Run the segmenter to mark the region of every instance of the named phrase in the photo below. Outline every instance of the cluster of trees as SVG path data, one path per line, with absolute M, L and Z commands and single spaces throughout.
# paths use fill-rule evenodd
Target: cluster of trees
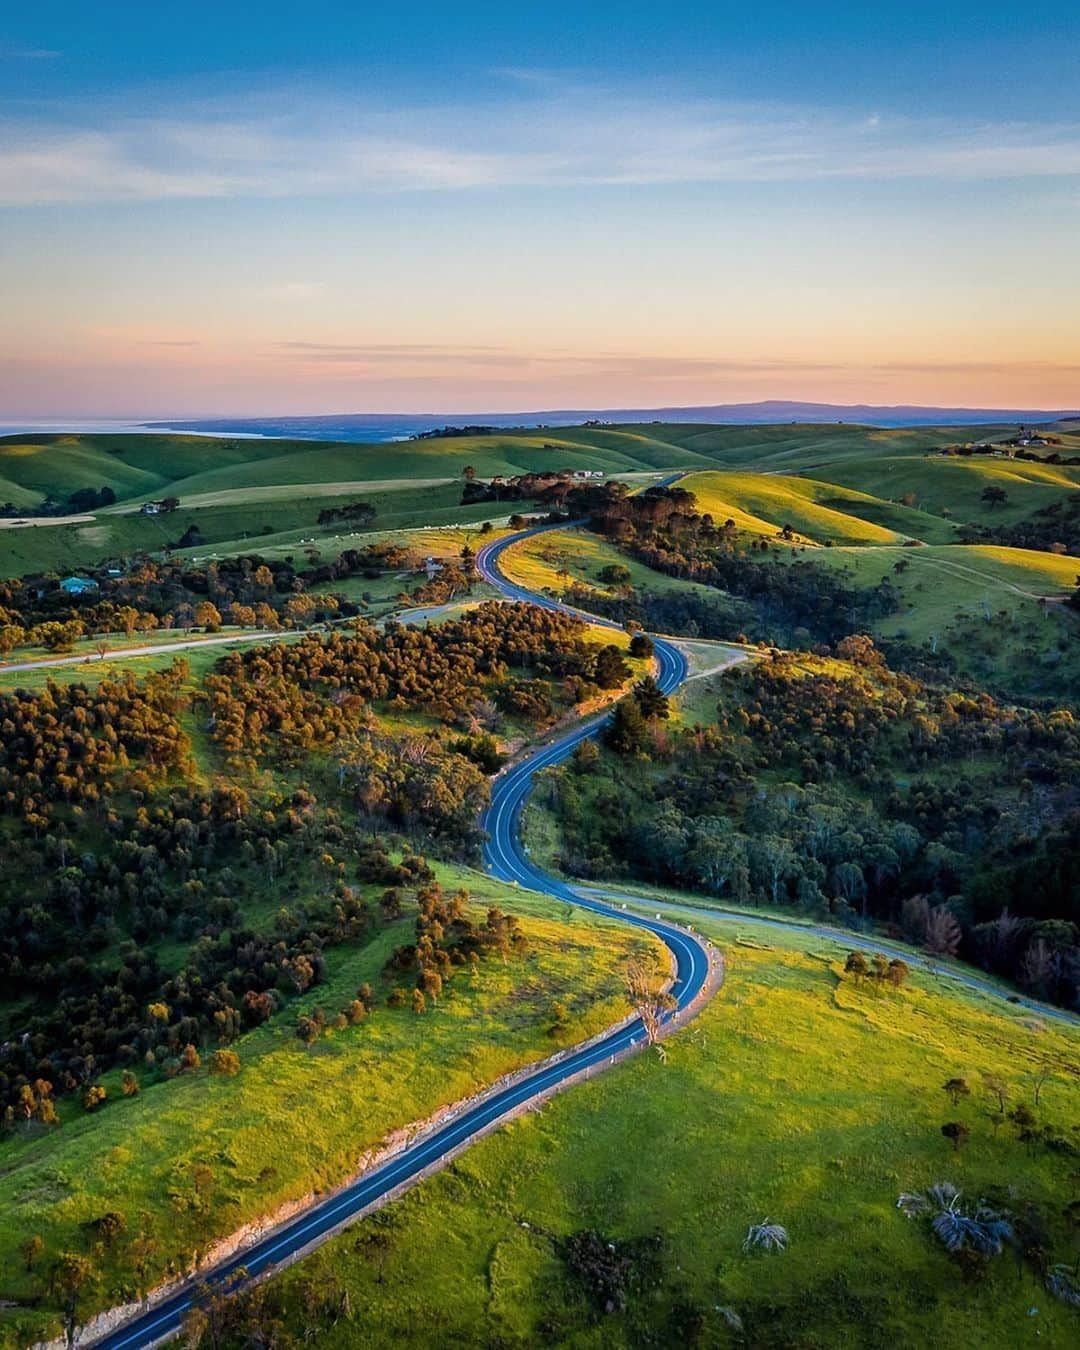
M 356 502 L 349 504 L 324 508 L 319 513 L 317 520 L 319 525 L 342 523 L 351 524 L 361 529 L 371 524 L 376 516 L 376 508 L 368 502 Z
M 436 439 L 489 436 L 497 434 L 500 429 L 494 426 L 479 424 L 468 424 L 460 426 L 447 425 L 440 428 L 416 432 L 409 439 L 418 441 Z
M 25 642 L 45 642 L 41 626 L 64 625 L 69 644 L 79 637 L 109 633 L 229 625 L 275 630 L 305 626 L 358 613 L 358 605 L 328 588 L 336 582 L 357 575 L 373 578 L 418 565 L 414 552 L 386 542 L 361 549 L 346 549 L 333 560 L 321 560 L 314 550 L 306 566 L 299 566 L 294 558 L 265 559 L 257 554 L 233 557 L 200 566 L 181 559 L 153 560 L 141 556 L 119 575 L 104 566 L 86 571 L 86 576 L 97 583 L 97 590 L 74 595 L 64 592 L 55 576 L 33 575 L 0 581 L 0 655 Z
M 445 855 L 473 858 L 481 840 L 477 820 L 490 795 L 486 771 L 478 765 L 471 747 L 447 748 L 435 740 L 412 738 L 402 741 L 371 735 L 344 752 L 339 759 L 339 779 L 359 819 L 373 829 L 389 826 L 423 839 Z
M 690 587 L 660 592 L 626 586 L 612 594 L 605 594 L 587 586 L 575 584 L 569 588 L 566 598 L 575 607 L 612 619 L 624 626 L 639 625 L 646 630 L 694 638 L 701 637 L 733 641 L 759 640 L 765 632 L 752 605 L 736 596 L 719 591 L 710 594 Z
M 449 896 L 439 882 L 434 881 L 417 892 L 416 942 L 397 947 L 385 968 L 391 976 L 414 973 L 415 979 L 410 1003 L 414 1012 L 424 1012 L 429 999 L 436 1006 L 445 986 L 457 970 L 467 965 L 475 971 L 484 956 L 498 956 L 505 960 L 512 954 L 519 957 L 527 952 L 527 940 L 517 918 L 493 906 L 488 910 L 484 923 L 477 923 L 469 912 L 469 892 L 462 889 Z M 404 1001 L 404 991 L 395 990 L 389 1001 L 396 1006 Z
M 1069 711 L 1037 712 L 923 686 L 909 676 L 890 672 L 868 638 L 852 638 L 840 645 L 847 667 L 823 665 L 782 652 L 728 678 L 714 725 L 674 732 L 638 698 L 625 700 L 607 733 L 608 757 L 583 746 L 548 790 L 562 830 L 564 865 L 581 876 L 625 873 L 749 903 L 791 906 L 856 927 L 876 920 L 934 953 L 957 954 L 1017 981 L 1038 996 L 1073 1006 L 1080 987 L 1080 817 L 1072 803 L 1072 786 L 1080 776 L 1080 729 Z M 649 770 L 627 769 L 627 760 L 649 759 Z
M 710 601 L 693 592 L 658 595 L 629 591 L 607 598 L 585 588 L 573 595 L 574 602 L 593 611 L 663 631 L 729 640 L 760 641 L 793 646 L 833 642 L 898 609 L 901 595 L 888 577 L 873 589 L 857 590 L 846 585 L 834 571 L 807 561 L 791 561 L 780 567 L 754 556 L 756 552 L 771 554 L 773 542 L 763 537 L 747 545 L 731 519 L 720 523 L 698 511 L 695 494 L 678 486 L 653 488 L 630 497 L 622 483 L 561 484 L 557 492 L 542 493 L 540 499 L 558 505 L 572 516 L 587 519 L 591 528 L 617 544 L 625 553 L 662 574 L 712 587 L 721 593 Z
M 107 801 L 118 775 L 124 774 L 130 784 L 144 789 L 172 774 L 191 770 L 190 743 L 179 719 L 188 702 L 184 687 L 189 671 L 185 662 L 177 661 L 167 671 L 151 673 L 141 683 L 130 673 L 104 680 L 92 687 L 81 684 L 58 685 L 50 681 L 39 692 L 22 689 L 0 696 L 0 816 L 17 816 L 38 836 L 47 830 L 61 807 L 67 812 L 100 806 Z
M 13 1002 L 0 1010 L 0 1100 L 20 1119 L 51 1123 L 54 1095 L 78 1092 L 95 1108 L 97 1075 L 112 1065 L 168 1076 L 210 1045 L 219 1048 L 321 980 L 326 947 L 363 939 L 375 917 L 346 879 L 351 858 L 361 881 L 397 886 L 431 881 L 424 864 L 392 865 L 382 845 L 365 843 L 307 789 L 284 792 L 245 772 L 255 756 L 312 768 L 311 752 L 334 751 L 307 774 L 370 830 L 403 830 L 457 856 L 472 856 L 479 842 L 477 822 L 499 754 L 490 730 L 505 716 L 530 725 L 554 716 L 554 697 L 617 684 L 630 674 L 619 650 L 586 644 L 580 619 L 524 605 L 485 605 L 452 623 L 426 629 L 393 626 L 385 634 L 360 621 L 355 631 L 230 655 L 193 693 L 185 661 L 138 681 L 133 676 L 12 693 L 0 699 L 0 824 L 12 862 L 0 878 L 0 983 Z M 436 889 L 427 938 L 441 928 L 448 937 L 433 948 L 453 958 L 480 945 L 516 944 L 514 924 L 495 912 L 478 928 L 460 914 L 445 915 Z M 180 782 L 196 777 L 184 720 L 201 708 L 214 741 L 233 762 L 234 779 L 203 791 Z M 459 731 L 458 739 L 388 730 L 372 713 L 372 705 L 432 713 Z M 270 932 L 252 930 L 245 915 L 268 886 L 296 898 L 303 883 L 312 899 L 282 911 Z M 156 958 L 163 941 L 189 945 L 180 969 L 164 973 Z
M 109 485 L 98 488 L 87 486 L 75 490 L 64 499 L 50 492 L 40 504 L 32 508 L 20 507 L 9 501 L 0 506 L 0 516 L 33 518 L 85 513 L 101 507 L 113 505 L 117 500 L 115 491 Z
M 230 755 L 258 753 L 274 742 L 280 751 L 328 748 L 346 740 L 364 723 L 370 704 L 385 704 L 392 710 L 422 710 L 452 725 L 468 707 L 481 700 L 491 686 L 506 682 L 513 668 L 535 675 L 600 681 L 611 678 L 609 655 L 583 641 L 584 623 L 577 618 L 531 606 L 488 603 L 441 625 L 424 627 L 389 624 L 383 633 L 359 620 L 349 634 L 340 631 L 325 637 L 310 635 L 299 641 L 231 654 L 205 682 L 214 737 Z
M 543 501 L 550 507 L 559 507 L 574 487 L 572 471 L 537 471 L 509 477 L 495 475 L 485 481 L 479 480 L 468 465 L 462 474 L 465 480 L 461 498 L 462 506 L 485 502 L 524 501 Z
M 327 947 L 364 940 L 378 917 L 360 893 L 341 879 L 351 853 L 360 881 L 426 875 L 426 865 L 414 862 L 395 869 L 384 853 L 357 852 L 337 815 L 301 790 L 284 799 L 254 801 L 242 789 L 221 787 L 206 793 L 178 787 L 125 815 L 120 803 L 104 800 L 78 833 L 77 822 L 29 849 L 22 868 L 12 869 L 0 882 L 0 984 L 22 1003 L 0 1051 L 0 1099 L 13 1109 L 8 1118 L 46 1120 L 51 1094 L 85 1092 L 103 1070 L 118 1064 L 167 1077 L 181 1071 L 202 1045 L 225 1046 L 322 980 Z M 243 917 L 251 901 L 263 898 L 268 884 L 292 899 L 268 930 L 253 931 Z M 191 943 L 182 968 L 168 975 L 158 965 L 156 944 L 170 940 Z M 311 873 L 308 901 L 300 901 L 300 883 Z M 36 1099 L 26 1111 L 28 1084 Z

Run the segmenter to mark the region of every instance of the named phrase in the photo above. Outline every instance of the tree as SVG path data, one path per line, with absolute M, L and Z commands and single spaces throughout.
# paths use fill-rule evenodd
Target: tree
M 970 1096 L 971 1090 L 965 1078 L 959 1077 L 952 1077 L 943 1084 L 943 1089 L 947 1094 L 954 1107 L 959 1104 L 961 1098 Z
M 955 917 L 949 909 L 943 905 L 930 908 L 927 915 L 924 945 L 926 951 L 932 955 L 951 956 L 956 954 L 962 938 L 962 931 Z
M 1002 488 L 995 485 L 991 485 L 984 488 L 981 494 L 981 500 L 986 503 L 992 509 L 997 506 L 1003 504 L 1007 501 L 1007 492 Z
M 865 956 L 859 951 L 850 951 L 845 963 L 845 972 L 853 976 L 857 984 L 870 975 L 869 965 Z
M 605 734 L 606 743 L 616 753 L 622 756 L 631 756 L 641 752 L 646 742 L 646 726 L 637 701 L 633 698 L 625 698 L 616 707 Z
M 617 688 L 626 682 L 631 673 L 620 649 L 611 643 L 600 649 L 595 658 L 593 677 L 596 684 L 602 689 L 610 689 Z
M 107 1088 L 97 1084 L 88 1086 L 83 1096 L 83 1106 L 86 1111 L 91 1112 L 97 1110 L 107 1097 Z
M 426 1001 L 424 993 L 419 987 L 412 990 L 411 1003 L 411 1009 L 414 1014 L 422 1014 L 426 1012 Z
M 899 958 L 891 958 L 888 964 L 887 978 L 889 983 L 895 988 L 901 988 L 906 982 L 910 974 L 910 970 L 906 962 Z
M 462 476 L 467 482 L 471 482 L 477 477 L 477 471 L 475 467 L 471 465 L 466 465 L 462 470 Z
M 629 646 L 629 655 L 636 659 L 649 659 L 653 654 L 655 649 L 653 641 L 646 633 L 637 632 L 631 639 Z
M 213 1074 L 230 1077 L 234 1076 L 239 1072 L 240 1064 L 239 1055 L 233 1049 L 221 1048 L 214 1051 L 210 1059 L 210 1070 Z
M 127 1223 L 124 1215 L 116 1211 L 110 1211 L 91 1221 L 88 1226 L 101 1240 L 106 1249 L 110 1249 L 117 1238 L 127 1230 Z
M 418 986 L 423 992 L 436 1006 L 443 987 L 443 979 L 439 971 L 430 966 L 426 966 L 421 969 L 418 981 Z
M 194 620 L 197 625 L 205 628 L 207 632 L 213 632 L 220 628 L 222 621 L 221 614 L 215 605 L 207 599 L 194 606 Z
M 122 1074 L 121 1079 L 121 1090 L 124 1097 L 133 1097 L 139 1094 L 140 1088 L 139 1080 L 135 1074 L 131 1069 L 125 1069 Z
M 49 621 L 38 625 L 29 631 L 28 637 L 31 644 L 41 646 L 51 651 L 59 652 L 70 651 L 76 640 L 84 634 L 84 626 L 79 620 L 71 620 L 64 623 Z
M 983 1073 L 982 1078 L 984 1088 L 988 1094 L 997 1102 L 999 1114 L 1004 1116 L 1008 1098 L 1008 1085 L 1003 1079 L 996 1075 L 989 1073 Z
M 60 1295 L 68 1347 L 74 1347 L 77 1327 L 77 1308 L 81 1292 L 93 1273 L 93 1267 L 88 1257 L 75 1253 L 64 1253 L 59 1256 L 53 1266 L 51 1276 L 51 1286 Z
M 657 1041 L 665 1016 L 677 1006 L 673 996 L 658 985 L 649 969 L 636 959 L 628 963 L 626 970 L 625 986 L 628 999 L 643 1023 L 648 1043 L 652 1045 Z
M 635 687 L 633 696 L 637 703 L 643 718 L 648 722 L 655 719 L 664 720 L 670 717 L 670 710 L 668 697 L 661 690 L 653 676 L 645 676 Z
M 958 1152 L 962 1144 L 966 1143 L 970 1136 L 970 1128 L 959 1122 L 949 1122 L 941 1126 L 941 1134 L 952 1142 L 954 1150 Z
M 14 624 L 2 624 L 0 628 L 0 655 L 7 655 L 17 646 L 26 641 L 27 635 L 26 631 L 22 626 Z

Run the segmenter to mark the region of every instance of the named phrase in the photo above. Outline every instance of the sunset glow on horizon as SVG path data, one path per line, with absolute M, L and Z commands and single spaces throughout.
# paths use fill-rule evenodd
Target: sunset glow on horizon
M 1080 404 L 1080 285 L 1076 221 L 1080 198 L 1080 100 L 1071 71 L 1080 24 L 1071 6 L 1034 6 L 1020 33 L 1008 7 L 978 6 L 979 29 L 964 30 L 962 4 L 942 18 L 918 5 L 902 20 L 818 6 L 763 5 L 752 17 L 721 6 L 687 6 L 679 30 L 655 33 L 653 6 L 566 8 L 562 22 L 470 5 L 471 24 L 440 6 L 421 6 L 407 32 L 351 7 L 316 5 L 321 23 L 309 30 L 291 7 L 270 8 L 257 32 L 219 15 L 213 63 L 198 43 L 194 16 L 124 24 L 125 4 L 95 16 L 65 4 L 8 20 L 0 35 L 0 278 L 0 418 L 132 417 L 673 406 L 772 399 L 1074 409 Z

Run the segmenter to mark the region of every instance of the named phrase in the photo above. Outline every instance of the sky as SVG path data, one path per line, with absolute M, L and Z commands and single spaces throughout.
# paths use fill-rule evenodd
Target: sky
M 64 3 L 0 11 L 0 420 L 671 406 L 770 399 L 1076 409 L 1080 403 L 1080 12 L 1077 4 L 775 3 L 362 3 Z

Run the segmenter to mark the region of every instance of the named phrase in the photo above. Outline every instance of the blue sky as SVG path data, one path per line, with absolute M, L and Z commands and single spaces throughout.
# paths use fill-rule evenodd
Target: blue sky
M 45 5 L 0 19 L 0 285 L 8 301 L 0 325 L 0 416 L 492 408 L 587 403 L 684 403 L 760 397 L 854 399 L 1078 403 L 1076 220 L 1080 197 L 1080 10 L 1074 5 L 340 5 Z

